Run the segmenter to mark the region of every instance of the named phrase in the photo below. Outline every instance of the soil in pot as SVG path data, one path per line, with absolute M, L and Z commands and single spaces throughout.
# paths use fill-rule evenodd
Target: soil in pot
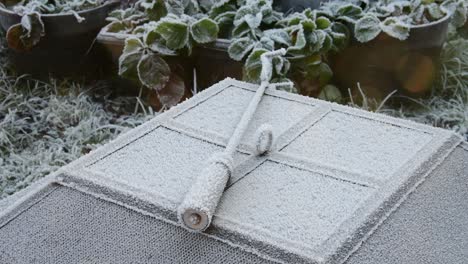
M 367 96 L 380 101 L 395 90 L 401 95 L 413 97 L 424 97 L 430 95 L 432 86 L 437 76 L 440 65 L 440 53 L 447 36 L 449 19 L 445 19 L 431 24 L 413 27 L 407 40 L 401 41 L 382 33 L 375 39 L 367 43 L 361 43 L 354 41 L 350 46 L 340 53 L 331 56 L 332 67 L 334 74 L 334 81 L 347 95 L 350 88 L 353 97 L 357 102 L 361 97 L 361 93 L 358 88 L 358 82 L 362 90 Z
M 86 73 L 93 75 L 100 71 L 100 64 L 102 53 L 99 49 L 92 49 L 94 41 L 99 31 L 106 23 L 105 19 L 110 11 L 119 6 L 119 2 L 110 0 L 98 7 L 83 11 L 77 12 L 85 20 L 80 23 L 73 14 L 47 14 L 41 15 L 41 19 L 44 24 L 45 34 L 36 45 L 27 50 L 13 49 L 10 56 L 13 64 L 19 72 L 24 73 L 32 74 L 39 77 L 49 75 L 79 77 Z M 6 32 L 13 26 L 21 22 L 21 16 L 8 9 L 0 8 L 0 21 L 1 29 Z

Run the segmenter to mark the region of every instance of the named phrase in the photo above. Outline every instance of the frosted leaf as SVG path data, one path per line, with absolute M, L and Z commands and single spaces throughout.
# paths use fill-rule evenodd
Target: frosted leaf
M 331 26 L 331 22 L 328 18 L 324 17 L 318 17 L 315 22 L 317 26 L 318 29 L 326 29 L 330 27 Z
M 305 37 L 304 29 L 301 25 L 300 27 L 296 34 L 296 40 L 293 44 L 293 46 L 291 46 L 288 48 L 288 52 L 295 51 L 299 51 L 303 49 L 306 46 L 307 42 L 307 41 Z
M 268 37 L 277 43 L 287 46 L 288 46 L 292 45 L 292 41 L 291 38 L 287 32 L 283 29 L 271 29 L 273 30 L 268 30 L 264 31 L 264 35 L 267 37 Z
M 270 12 L 264 12 L 263 17 L 263 22 L 267 24 L 272 24 L 276 23 L 282 19 L 283 17 L 283 13 L 275 11 L 270 8 L 270 9 L 267 10 Z
M 348 44 L 350 39 L 350 33 L 348 27 L 340 23 L 334 23 L 332 27 L 333 31 L 331 32 L 331 36 L 333 40 L 333 49 L 337 51 L 338 51 L 345 48 Z
M 249 14 L 245 15 L 244 20 L 245 18 L 246 23 L 248 24 L 250 28 L 257 28 L 259 27 L 261 23 L 263 18 L 262 13 L 258 13 L 254 15 L 253 14 Z
M 211 9 L 215 4 L 218 1 L 214 0 L 200 0 L 198 1 L 200 6 L 203 10 L 207 11 L 211 10 Z
M 229 56 L 233 59 L 237 61 L 239 61 L 243 59 L 253 48 L 255 44 L 255 42 L 251 39 L 247 37 L 236 39 L 231 43 L 231 44 L 228 49 Z
M 166 0 L 166 7 L 168 12 L 174 14 L 178 16 L 180 16 L 184 14 L 184 6 L 182 1 L 178 0 Z
M 422 23 L 424 17 L 425 7 L 422 5 L 420 5 L 413 9 L 413 14 L 412 12 L 411 17 L 415 23 Z
M 45 28 L 43 23 L 41 19 L 41 15 L 37 12 L 33 12 L 25 15 L 21 18 L 21 25 L 25 32 L 20 38 L 24 46 L 29 49 L 38 44 L 40 40 L 45 34 Z
M 219 32 L 219 28 L 215 21 L 212 20 L 208 18 L 204 18 L 199 20 L 192 24 L 190 29 L 193 39 L 198 43 L 206 43 L 210 42 L 215 41 L 217 37 Z
M 251 33 L 251 29 L 247 23 L 245 22 L 244 22 L 240 24 L 236 26 L 235 26 L 232 32 L 233 37 L 243 37 Z
M 150 20 L 157 21 L 167 15 L 168 11 L 166 7 L 166 4 L 164 0 L 141 0 L 137 3 L 144 9 Z M 131 9 L 136 10 L 136 8 L 128 8 Z
M 246 61 L 245 65 L 245 69 L 246 77 L 248 81 L 258 82 L 262 69 L 261 55 L 266 52 L 268 52 L 267 50 L 263 49 L 256 49 L 249 55 Z
M 125 32 L 127 28 L 125 24 L 119 21 L 112 21 L 107 27 L 107 32 L 115 33 L 124 32 Z
M 258 43 L 257 44 L 255 48 L 259 48 L 266 49 L 272 51 L 275 49 L 275 42 L 271 39 L 267 37 L 262 37 Z
M 306 19 L 302 20 L 300 24 L 301 24 L 303 28 L 306 33 L 311 32 L 317 29 L 317 25 L 316 22 L 315 22 L 310 19 Z
M 162 40 L 160 35 L 154 31 L 151 31 L 144 35 L 145 42 L 149 49 L 157 53 L 162 55 L 171 56 L 176 55 L 176 52 L 165 45 L 165 41 Z
M 156 90 L 162 90 L 168 83 L 171 72 L 169 65 L 157 54 L 144 54 L 139 62 L 137 67 L 139 80 L 146 86 L 151 89 Z
M 187 24 L 173 19 L 162 19 L 158 24 L 155 30 L 165 41 L 166 46 L 171 49 L 174 50 L 180 49 L 187 45 L 189 38 L 189 28 Z
M 332 85 L 325 85 L 327 86 L 323 87 L 318 97 L 319 99 L 328 101 L 333 102 L 339 103 L 343 100 L 342 95 L 340 91 L 336 86 Z
M 396 38 L 400 40 L 404 40 L 408 38 L 409 37 L 410 27 L 408 24 L 402 22 L 402 21 L 395 17 L 388 17 L 382 22 L 380 24 L 381 29 L 390 36 Z
M 243 6 L 245 7 L 241 7 L 236 13 L 234 24 L 236 26 L 240 25 L 241 23 L 245 22 L 245 16 L 255 14 L 254 10 L 252 10 L 252 7 L 248 6 Z
M 160 102 L 165 106 L 169 108 L 178 104 L 183 97 L 186 89 L 184 80 L 179 76 L 175 73 L 171 73 L 169 80 L 164 88 L 158 91 L 157 91 Z
M 454 3 L 448 4 L 444 6 L 446 8 L 450 10 L 452 14 L 452 24 L 456 26 L 456 27 L 460 27 L 464 25 L 467 22 L 468 18 L 468 3 L 467 3 L 462 0 L 459 0 Z M 449 3 L 452 1 L 448 1 Z
M 272 60 L 272 64 L 276 73 L 278 74 L 282 74 L 284 72 L 282 72 L 285 65 L 285 59 L 282 57 L 273 57 Z
M 130 37 L 125 40 L 125 45 L 123 51 L 124 54 L 139 51 L 142 49 L 143 49 L 144 45 L 140 39 L 135 37 Z
M 313 53 L 321 51 L 324 48 L 327 37 L 329 37 L 329 36 L 325 31 L 321 30 L 315 30 L 310 36 L 311 40 L 310 41 L 310 52 Z M 331 44 L 331 42 L 326 43 L 330 46 Z
M 346 4 L 348 5 L 339 5 L 341 6 L 337 9 L 336 14 L 341 17 L 339 18 L 345 17 L 350 18 L 354 20 L 358 19 L 362 14 L 363 12 L 363 10 L 359 7 L 355 5 L 351 4 Z
M 355 25 L 355 37 L 358 41 L 363 43 L 369 41 L 373 39 L 379 35 L 381 31 L 380 25 L 380 21 L 376 16 L 372 15 L 367 15 L 357 21 Z
M 127 53 L 122 54 L 119 58 L 119 75 L 130 79 L 138 79 L 138 74 L 137 67 L 140 60 L 143 54 L 141 51 L 137 51 L 133 52 Z
M 434 3 L 427 5 L 426 9 L 433 20 L 438 20 L 444 17 L 445 15 L 445 14 L 441 9 L 437 3 Z

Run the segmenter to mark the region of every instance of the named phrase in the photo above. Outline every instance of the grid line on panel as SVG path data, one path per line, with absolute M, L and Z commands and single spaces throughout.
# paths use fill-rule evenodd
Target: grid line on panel
M 428 131 L 428 126 L 426 125 L 417 123 L 409 120 L 399 119 L 382 114 L 371 112 L 364 111 L 359 109 L 351 108 L 350 107 L 342 108 L 345 106 L 337 105 L 333 105 L 332 111 L 335 112 L 361 118 L 370 121 L 384 124 L 393 126 L 399 128 L 411 130 L 427 134 L 433 134 Z M 431 128 L 434 130 L 440 130 L 437 128 Z
M 348 170 L 325 164 L 321 164 L 308 159 L 304 159 L 299 157 L 284 153 L 279 152 L 271 155 L 268 159 L 275 162 L 284 164 L 298 169 L 320 174 L 326 177 L 329 177 L 338 180 L 347 182 L 365 187 L 374 188 L 379 188 L 383 183 L 383 182 L 370 178 L 356 172 L 351 172 Z
M 277 152 L 279 152 L 289 145 L 292 142 L 299 137 L 304 133 L 311 127 L 325 117 L 328 113 L 332 112 L 330 108 L 321 106 L 317 106 L 315 110 L 292 126 L 281 135 L 279 135 L 276 144 L 275 143 Z
M 197 94 L 196 96 L 189 100 L 184 101 L 184 102 L 168 111 L 168 114 L 170 111 L 170 118 L 175 119 L 186 112 L 194 108 L 212 98 L 219 94 L 225 90 L 234 87 L 236 87 L 231 84 L 227 83 L 227 80 L 224 80 L 217 84 L 216 84 L 209 89 L 205 89 L 205 90 Z
M 268 160 L 268 156 L 249 156 L 246 160 L 234 168 L 233 176 L 231 177 L 230 177 L 229 181 L 225 190 L 226 191 L 230 188 L 235 184 L 245 178 L 249 174 L 260 166 L 266 161 Z
M 214 132 L 205 131 L 182 123 L 175 120 L 168 120 L 163 122 L 163 126 L 178 133 L 186 135 L 190 137 L 204 141 L 218 146 L 225 147 L 229 139 L 221 135 Z M 249 154 L 253 152 L 253 147 L 246 144 L 239 144 L 238 151 L 245 154 Z
M 138 137 L 130 141 L 125 144 L 118 147 L 109 152 L 97 159 L 93 160 L 93 162 L 89 163 L 84 166 L 86 168 L 93 167 L 91 166 L 95 165 L 104 159 L 105 159 L 117 152 L 125 148 L 139 140 L 147 136 L 152 133 L 158 129 L 162 127 L 160 123 L 157 126 L 141 135 Z
M 266 89 L 265 94 L 279 99 L 298 103 L 310 106 L 317 106 L 319 105 L 317 100 L 311 100 L 311 98 L 297 94 L 290 93 L 288 92 L 280 91 L 270 86 Z M 257 84 L 246 83 L 241 81 L 235 80 L 230 80 L 232 84 L 231 86 L 234 87 L 255 92 L 259 85 Z
M 346 220 L 343 226 L 348 229 L 361 230 L 362 234 L 356 232 L 354 237 L 346 237 L 343 233 L 337 232 L 322 245 L 320 250 L 325 250 L 338 244 L 338 248 L 346 248 L 353 244 L 358 245 L 347 250 L 348 255 L 344 256 L 333 256 L 341 259 L 346 258 L 356 250 L 356 247 L 366 239 L 390 216 L 427 177 L 453 150 L 456 146 L 456 142 L 461 139 L 454 136 L 445 136 L 441 132 L 437 138 L 433 138 L 430 143 L 422 148 L 420 152 L 424 153 L 422 157 L 418 157 L 416 162 L 411 161 L 404 164 L 394 175 L 397 179 L 393 177 L 385 182 L 377 192 L 369 198 L 365 205 L 360 208 L 352 217 Z M 437 153 L 434 157 L 430 154 Z
M 229 80 L 224 80 L 215 85 L 211 89 L 207 89 L 199 93 L 194 98 L 185 101 L 165 112 L 160 114 L 153 119 L 132 130 L 134 131 L 138 131 L 139 136 L 136 138 L 130 138 L 128 133 L 117 138 L 117 140 L 108 145 L 96 150 L 98 158 L 90 160 L 90 162 L 84 157 L 85 162 L 83 167 L 91 167 L 103 159 L 122 149 L 144 137 L 161 127 L 161 124 L 173 119 L 177 116 L 197 106 L 223 91 L 227 88 L 232 86 Z M 123 144 L 119 146 L 118 144 Z M 150 130 L 145 131 L 146 129 Z

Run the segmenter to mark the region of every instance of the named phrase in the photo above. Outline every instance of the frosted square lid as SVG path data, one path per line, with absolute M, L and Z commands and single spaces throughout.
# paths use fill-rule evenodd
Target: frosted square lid
M 460 143 L 461 139 L 450 132 L 296 95 L 269 89 L 262 101 L 254 119 L 238 150 L 235 160 L 236 166 L 216 212 L 212 226 L 206 231 L 207 235 L 254 253 L 268 260 L 292 263 L 341 263 L 350 255 L 436 166 Z M 222 150 L 258 86 L 227 79 L 80 160 L 64 170 L 59 179 L 59 183 L 122 205 L 178 226 L 176 211 L 195 178 L 213 154 Z M 273 127 L 276 140 L 274 149 L 268 156 L 254 156 L 253 134 L 258 127 L 267 122 Z

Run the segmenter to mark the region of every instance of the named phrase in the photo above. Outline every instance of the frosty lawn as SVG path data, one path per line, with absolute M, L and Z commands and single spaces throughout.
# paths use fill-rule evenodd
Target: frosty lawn
M 378 111 L 394 116 L 412 120 L 418 122 L 454 130 L 461 134 L 468 140 L 468 39 L 461 38 L 460 36 L 452 36 L 452 40 L 446 43 L 442 53 L 441 62 L 442 60 L 442 68 L 440 77 L 429 98 L 416 100 L 409 98 L 403 98 L 403 101 L 410 103 L 397 109 L 385 106 Z
M 111 92 L 105 85 L 97 83 L 91 86 L 65 80 L 51 80 L 47 82 L 37 81 L 25 76 L 16 76 L 8 68 L 4 59 L 6 55 L 3 51 L 0 55 L 2 58 L 0 70 L 0 199 L 26 187 L 34 181 L 54 171 L 114 138 L 127 129 L 135 127 L 148 120 L 153 116 L 152 112 L 144 114 L 134 112 L 136 100 L 131 98 L 122 98 L 112 99 L 105 95 Z

